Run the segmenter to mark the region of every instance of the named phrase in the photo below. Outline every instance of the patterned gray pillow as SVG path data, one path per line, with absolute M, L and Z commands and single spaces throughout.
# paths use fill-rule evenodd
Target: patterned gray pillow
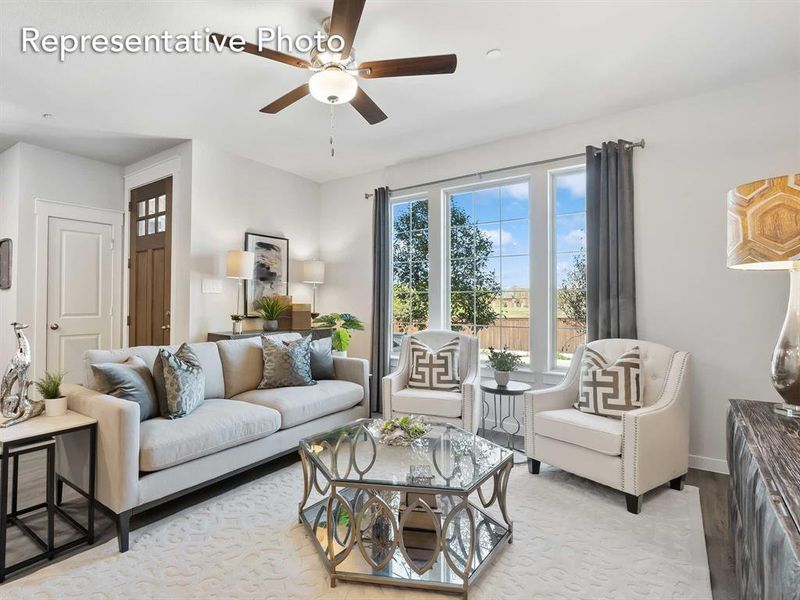
M 642 369 L 640 351 L 638 346 L 623 353 L 615 362 L 611 363 L 601 354 L 591 348 L 585 348 L 581 363 L 581 371 L 578 400 L 573 406 L 582 412 L 620 418 L 625 412 L 643 407 L 643 399 L 640 382 Z
M 95 389 L 102 393 L 137 403 L 140 408 L 140 421 L 142 421 L 159 416 L 159 404 L 152 375 L 144 360 L 136 356 L 132 356 L 122 363 L 108 363 L 92 364 L 91 368 L 96 382 Z
M 435 351 L 413 336 L 409 339 L 410 355 L 410 362 L 409 375 L 407 388 L 430 389 L 444 391 L 459 391 L 461 383 L 459 375 L 459 338 L 455 337 L 440 348 Z
M 204 401 L 205 387 L 205 376 L 198 358 L 185 342 L 174 354 L 168 348 L 160 348 L 154 367 L 154 377 L 162 384 L 155 387 L 163 389 L 163 396 L 159 395 L 159 401 L 161 405 L 161 416 L 170 419 L 186 416 L 199 406 Z
M 264 366 L 262 380 L 259 385 L 258 389 L 269 389 L 283 387 L 316 385 L 316 381 L 312 378 L 311 367 L 311 335 L 288 343 L 274 340 L 268 335 L 261 335 Z

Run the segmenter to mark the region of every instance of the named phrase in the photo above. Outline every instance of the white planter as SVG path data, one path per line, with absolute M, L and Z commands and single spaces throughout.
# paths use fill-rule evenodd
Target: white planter
M 332 355 L 334 356 L 343 357 L 347 357 L 347 351 L 344 351 L 332 350 Z
M 508 384 L 510 376 L 510 371 L 494 371 L 494 378 L 496 382 L 499 386 L 504 386 Z
M 53 399 L 44 399 L 46 416 L 51 417 L 64 416 L 67 411 L 67 397 L 60 397 Z

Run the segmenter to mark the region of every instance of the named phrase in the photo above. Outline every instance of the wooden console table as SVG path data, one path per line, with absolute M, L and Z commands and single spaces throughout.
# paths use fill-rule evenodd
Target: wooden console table
M 727 423 L 727 451 L 730 474 L 730 526 L 735 549 L 736 572 L 740 598 L 800 598 L 800 421 L 775 414 L 770 403 L 731 399 Z
M 214 341 L 238 339 L 256 337 L 263 334 L 270 335 L 289 333 L 298 333 L 304 336 L 311 334 L 313 340 L 315 340 L 327 337 L 331 337 L 331 328 L 313 328 L 311 329 L 292 330 L 288 329 L 271 331 L 268 332 L 259 330 L 251 331 L 245 331 L 239 334 L 235 334 L 230 331 L 224 332 L 209 332 L 207 335 L 207 341 Z

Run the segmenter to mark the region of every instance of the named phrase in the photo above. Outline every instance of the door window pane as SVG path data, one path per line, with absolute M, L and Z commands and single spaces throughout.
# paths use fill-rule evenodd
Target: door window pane
M 138 209 L 138 217 L 144 217 L 146 214 L 146 208 L 147 202 L 145 201 L 141 201 L 137 203 Z
M 157 232 L 165 232 L 166 230 L 166 217 L 165 215 L 161 215 L 157 217 Z
M 166 212 L 166 195 L 162 195 L 158 197 L 158 212 Z
M 148 214 L 155 214 L 156 212 L 156 198 L 152 198 L 148 200 Z
M 144 220 L 139 220 L 137 223 L 137 236 L 144 236 L 146 233 L 146 224 Z
M 147 233 L 148 235 L 153 234 L 155 233 L 156 225 L 155 218 L 151 218 L 147 219 Z

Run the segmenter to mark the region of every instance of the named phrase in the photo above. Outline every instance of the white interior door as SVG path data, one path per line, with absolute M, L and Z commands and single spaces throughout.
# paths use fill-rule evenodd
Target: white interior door
M 87 349 L 111 348 L 113 320 L 112 310 L 113 296 L 113 229 L 111 224 L 52 217 L 48 218 L 46 370 L 50 371 L 61 370 L 67 371 L 66 382 L 83 383 L 82 356 Z

